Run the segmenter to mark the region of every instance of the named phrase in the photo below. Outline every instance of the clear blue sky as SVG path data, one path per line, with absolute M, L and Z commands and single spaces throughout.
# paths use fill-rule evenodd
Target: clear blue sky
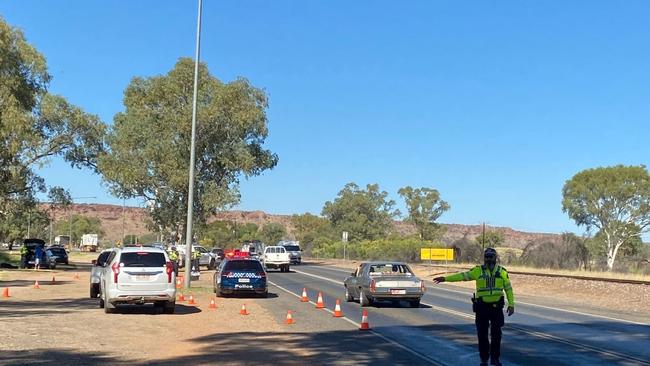
M 402 205 L 396 191 L 404 185 L 436 187 L 453 208 L 441 218 L 443 222 L 473 224 L 484 222 L 527 230 L 554 232 L 577 229 L 561 210 L 561 189 L 564 182 L 581 169 L 612 164 L 649 164 L 650 149 L 650 1 L 495 2 L 419 1 L 205 1 L 202 58 L 216 76 L 227 81 L 243 75 L 270 94 L 268 147 L 281 157 L 277 168 L 241 184 L 241 209 L 279 213 L 320 212 L 324 202 L 333 198 L 346 182 L 377 183 Z M 51 89 L 111 124 L 113 115 L 122 109 L 122 92 L 132 77 L 166 73 L 181 56 L 193 56 L 196 12 L 196 1 L 4 1 L 0 2 L 0 13 L 13 25 L 23 29 L 29 41 L 46 55 L 53 79 Z M 41 172 L 49 184 L 67 186 L 74 196 L 99 196 L 90 202 L 120 203 L 102 188 L 100 178 L 55 161 Z

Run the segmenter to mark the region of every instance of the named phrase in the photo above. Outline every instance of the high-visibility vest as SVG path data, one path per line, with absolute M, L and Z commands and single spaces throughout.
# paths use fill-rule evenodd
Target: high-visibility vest
M 446 276 L 444 280 L 448 282 L 467 281 L 476 281 L 476 297 L 487 303 L 493 303 L 498 302 L 502 297 L 505 291 L 509 306 L 514 306 L 514 296 L 512 286 L 506 268 L 496 265 L 492 271 L 484 265 L 482 266 L 477 266 L 468 271 Z
M 26 246 L 22 246 L 20 252 L 20 254 L 24 256 L 25 255 L 27 255 L 29 251 L 27 247 Z

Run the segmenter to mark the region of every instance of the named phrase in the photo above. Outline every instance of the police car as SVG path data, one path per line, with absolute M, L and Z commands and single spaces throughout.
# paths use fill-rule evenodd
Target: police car
M 265 268 L 259 260 L 248 257 L 226 257 L 217 270 L 214 276 L 213 285 L 214 293 L 218 296 L 222 296 L 228 294 L 252 294 L 267 297 L 268 293 L 267 278 L 267 274 Z

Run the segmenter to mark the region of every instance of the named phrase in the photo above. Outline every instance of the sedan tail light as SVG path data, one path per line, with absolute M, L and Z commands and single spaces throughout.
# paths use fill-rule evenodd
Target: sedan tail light
M 168 261 L 166 263 L 166 272 L 168 276 L 168 283 L 171 283 L 172 281 L 172 275 L 174 272 L 173 266 L 172 262 Z
M 111 268 L 113 272 L 114 276 L 114 283 L 118 284 L 118 276 L 120 272 L 120 263 L 116 262 L 112 264 Z
M 370 292 L 373 292 L 373 294 L 376 290 L 376 282 L 373 278 L 370 283 Z
M 424 293 L 426 290 L 425 283 L 424 281 L 420 281 L 421 292 Z

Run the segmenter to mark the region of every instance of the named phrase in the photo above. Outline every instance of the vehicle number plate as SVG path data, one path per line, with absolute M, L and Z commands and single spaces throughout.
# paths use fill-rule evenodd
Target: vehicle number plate
M 135 277 L 136 281 L 148 281 L 150 278 L 150 276 L 148 275 L 136 275 Z
M 248 278 L 239 278 L 238 282 L 241 283 L 249 283 L 250 281 L 250 279 Z
M 391 294 L 396 295 L 402 295 L 406 294 L 406 290 L 404 289 L 392 289 L 390 290 Z

